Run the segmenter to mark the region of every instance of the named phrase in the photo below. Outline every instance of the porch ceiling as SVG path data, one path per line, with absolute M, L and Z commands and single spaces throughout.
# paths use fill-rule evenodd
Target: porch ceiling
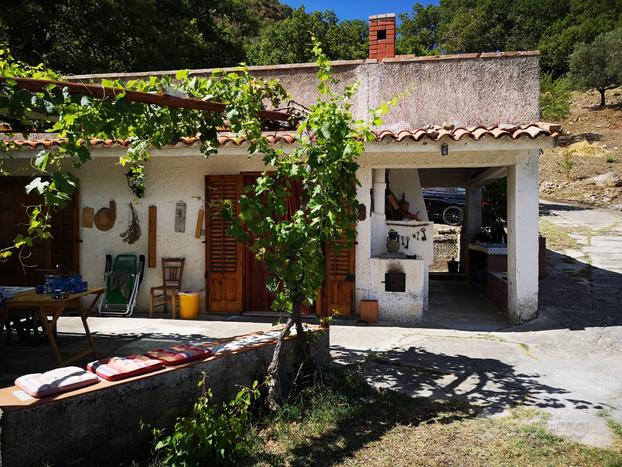
M 472 183 L 472 181 L 489 169 L 485 167 L 483 168 L 444 168 L 422 169 L 418 170 L 421 185 L 423 188 L 434 187 L 465 187 Z

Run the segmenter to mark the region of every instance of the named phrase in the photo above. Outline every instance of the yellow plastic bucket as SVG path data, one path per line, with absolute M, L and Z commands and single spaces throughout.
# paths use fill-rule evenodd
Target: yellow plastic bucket
M 198 317 L 200 305 L 200 292 L 178 292 L 179 306 L 179 315 L 181 319 L 195 319 Z

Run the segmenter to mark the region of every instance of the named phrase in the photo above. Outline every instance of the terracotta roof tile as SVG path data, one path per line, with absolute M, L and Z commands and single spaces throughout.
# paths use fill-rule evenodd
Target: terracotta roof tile
M 503 139 L 509 138 L 514 140 L 524 137 L 533 138 L 544 137 L 557 138 L 562 130 L 560 125 L 539 122 L 519 126 L 508 124 L 503 124 L 492 126 L 463 127 L 443 126 L 428 126 L 421 128 L 409 130 L 383 130 L 375 133 L 377 142 L 381 143 L 398 142 L 420 142 L 426 139 L 433 141 L 444 139 L 459 141 L 467 137 L 478 141 L 484 138 Z M 26 150 L 47 149 L 59 146 L 62 140 L 58 138 L 49 138 L 49 134 L 30 135 L 28 139 L 16 137 L 11 140 L 18 146 Z M 265 134 L 271 144 L 295 144 L 296 140 L 295 133 L 287 132 L 272 132 Z M 130 143 L 125 140 L 91 139 L 90 144 L 98 148 L 121 147 L 127 147 Z M 221 132 L 217 139 L 222 146 L 239 146 L 245 143 L 245 139 L 226 132 Z M 196 136 L 183 138 L 173 147 L 190 147 L 200 145 L 200 139 Z

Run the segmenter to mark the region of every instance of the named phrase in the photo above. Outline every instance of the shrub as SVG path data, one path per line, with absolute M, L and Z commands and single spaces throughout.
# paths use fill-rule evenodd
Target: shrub
M 545 73 L 541 79 L 541 87 L 540 102 L 542 119 L 546 121 L 556 121 L 560 120 L 568 115 L 570 111 L 570 102 L 571 88 L 569 80 L 564 77 L 554 80 L 551 74 Z
M 562 158 L 560 162 L 558 163 L 562 172 L 566 174 L 566 176 L 570 176 L 570 174 L 574 166 L 574 163 L 572 159 L 572 152 L 567 150 L 564 150 L 562 154 Z
M 260 393 L 257 381 L 250 387 L 241 389 L 233 400 L 219 405 L 212 403 L 212 390 L 207 388 L 194 405 L 193 412 L 190 416 L 178 418 L 170 434 L 163 429 L 154 428 L 152 431 L 155 441 L 154 453 L 163 465 L 174 466 L 231 465 L 248 455 L 252 430 L 250 426 L 253 404 L 259 397 Z

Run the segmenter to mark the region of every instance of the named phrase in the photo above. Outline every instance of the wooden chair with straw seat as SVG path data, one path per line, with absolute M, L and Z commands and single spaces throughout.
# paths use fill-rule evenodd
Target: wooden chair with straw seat
M 152 318 L 155 307 L 160 306 L 164 306 L 164 312 L 167 313 L 169 303 L 172 307 L 172 318 L 175 319 L 178 305 L 177 294 L 181 290 L 185 258 L 162 258 L 162 263 L 163 285 L 151 288 L 150 297 L 150 304 L 149 317 Z

